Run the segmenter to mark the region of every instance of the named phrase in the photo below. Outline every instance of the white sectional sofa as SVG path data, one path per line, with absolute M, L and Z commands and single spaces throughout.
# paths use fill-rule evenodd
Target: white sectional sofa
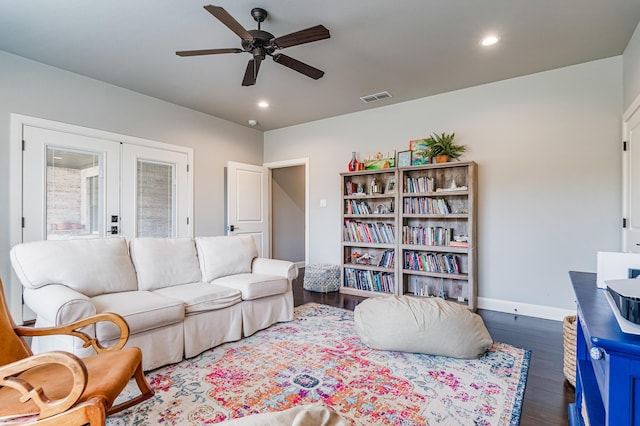
M 24 302 L 37 314 L 36 327 L 60 325 L 103 312 L 114 312 L 123 316 L 131 328 L 127 346 L 140 347 L 143 353 L 143 369 L 148 370 L 195 356 L 205 350 L 225 342 L 237 340 L 275 323 L 293 320 L 293 296 L 291 283 L 298 273 L 295 263 L 258 257 L 253 238 L 249 236 L 187 238 L 137 238 L 128 243 L 122 238 L 81 239 L 24 243 L 13 247 L 10 254 L 13 267 L 24 288 Z M 69 336 L 55 337 L 34 338 L 32 349 L 37 353 L 53 350 L 64 350 L 80 356 L 90 356 L 94 350 L 82 347 L 80 340 Z M 94 334 L 107 345 L 116 338 L 116 329 L 105 323 L 87 331 Z

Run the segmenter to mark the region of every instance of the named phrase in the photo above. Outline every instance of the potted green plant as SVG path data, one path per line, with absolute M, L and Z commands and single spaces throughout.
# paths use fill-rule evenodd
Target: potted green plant
M 429 140 L 429 147 L 431 151 L 431 155 L 434 159 L 436 163 L 443 163 L 454 159 L 458 159 L 466 150 L 466 146 L 460 145 L 454 143 L 455 133 L 448 134 L 444 133 L 438 134 L 434 133 Z

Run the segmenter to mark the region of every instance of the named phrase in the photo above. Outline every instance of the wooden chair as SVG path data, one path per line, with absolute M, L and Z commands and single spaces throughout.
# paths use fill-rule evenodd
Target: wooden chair
M 154 392 L 149 386 L 143 374 L 142 365 L 142 354 L 139 348 L 122 349 L 129 337 L 129 327 L 121 316 L 109 313 L 96 315 L 64 326 L 38 329 L 16 326 L 9 312 L 0 279 L 0 419 L 20 418 L 28 424 L 47 425 L 104 425 L 107 416 L 135 405 L 153 396 Z M 34 355 L 23 337 L 51 335 L 66 334 L 75 336 L 85 341 L 85 347 L 92 346 L 98 354 L 81 359 L 67 352 L 57 351 Z M 106 349 L 95 339 L 77 329 L 103 321 L 110 321 L 120 328 L 121 333 L 118 343 Z M 114 406 L 114 402 L 131 378 L 135 378 L 141 394 Z

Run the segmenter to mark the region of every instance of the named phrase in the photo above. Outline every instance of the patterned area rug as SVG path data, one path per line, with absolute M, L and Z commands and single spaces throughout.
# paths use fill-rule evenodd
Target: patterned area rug
M 296 405 L 318 402 L 330 406 L 354 425 L 518 425 L 530 356 L 530 351 L 497 342 L 478 360 L 462 360 L 430 355 L 373 350 L 362 344 L 354 329 L 353 312 L 324 305 L 311 303 L 295 308 L 295 321 L 275 325 L 240 341 L 222 345 L 183 362 L 148 372 L 146 377 L 157 393 L 152 399 L 107 419 L 107 425 L 196 425 L 211 424 L 252 414 L 286 409 Z

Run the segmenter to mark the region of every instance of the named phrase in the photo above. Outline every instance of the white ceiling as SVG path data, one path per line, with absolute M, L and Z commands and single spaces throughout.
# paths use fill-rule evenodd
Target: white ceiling
M 640 19 L 640 0 L 328 0 L 315 2 L 287 0 L 216 0 L 212 2 L 188 0 L 0 0 L 0 49 L 18 55 L 180 105 L 247 126 L 250 119 L 259 121 L 257 129 L 268 130 L 423 97 L 467 87 L 622 54 Z M 256 86 L 242 87 L 241 83 L 247 61 L 252 57 L 247 53 L 180 58 L 174 51 L 217 48 L 240 47 L 240 38 L 202 8 L 208 4 L 223 6 L 246 30 L 258 27 L 249 13 L 253 7 L 264 7 L 270 15 L 261 28 L 277 36 L 321 24 L 330 30 L 332 38 L 285 49 L 280 51 L 326 72 L 317 82 L 268 59 L 262 64 Z M 479 39 L 492 31 L 503 37 L 501 43 L 490 48 L 480 48 Z M 393 99 L 367 104 L 359 97 L 388 90 Z M 257 101 L 265 99 L 272 105 L 265 111 L 256 106 Z

